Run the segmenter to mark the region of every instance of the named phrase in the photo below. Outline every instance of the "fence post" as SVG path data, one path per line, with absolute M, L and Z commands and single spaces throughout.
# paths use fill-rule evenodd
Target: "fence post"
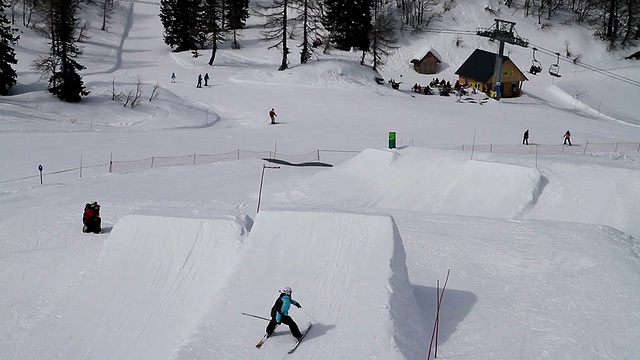
M 80 158 L 80 162 L 79 175 L 81 179 L 82 177 L 82 175 L 83 157 L 81 153 Z
M 639 141 L 638 146 L 637 152 L 640 152 L 640 143 Z
M 588 144 L 588 139 L 587 141 L 584 148 L 583 153 L 584 154 L 585 154 L 589 143 Z
M 492 153 L 492 145 L 494 144 L 490 144 L 490 153 Z
M 240 149 L 238 149 L 237 152 L 237 159 L 240 160 Z
M 318 150 L 320 149 L 316 150 L 317 154 L 317 161 L 320 162 L 320 150 Z
M 619 144 L 617 141 L 616 146 L 614 152 L 616 152 L 617 154 L 618 144 Z
M 196 162 L 196 154 L 193 154 L 193 163 L 195 166 Z
M 113 153 L 111 151 L 109 163 L 109 168 L 108 172 L 111 173 L 112 173 L 112 166 L 113 160 L 112 161 L 113 156 Z
M 471 154 L 471 159 L 470 157 L 471 161 L 473 158 L 475 146 L 475 144 L 476 130 L 474 130 L 473 140 L 472 145 Z
M 153 168 L 154 164 L 154 158 L 156 157 L 152 157 L 151 160 L 151 168 Z

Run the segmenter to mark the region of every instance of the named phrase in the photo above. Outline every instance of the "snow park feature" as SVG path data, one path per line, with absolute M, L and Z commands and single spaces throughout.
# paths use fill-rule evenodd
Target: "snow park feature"
M 17 82 L 0 101 L 0 359 L 173 360 L 388 359 L 421 360 L 437 358 L 463 360 L 515 360 L 636 359 L 640 348 L 640 270 L 640 144 L 640 67 L 629 56 L 638 50 L 599 40 L 585 23 L 571 22 L 566 1 L 538 21 L 539 0 L 526 15 L 523 2 L 484 1 L 440 1 L 448 8 L 420 31 L 396 31 L 399 41 L 377 69 L 373 69 L 373 53 L 335 49 L 329 37 L 303 65 L 296 54 L 302 26 L 292 27 L 288 69 L 279 72 L 283 51 L 260 39 L 266 20 L 251 13 L 245 28 L 238 30 L 238 49 L 229 40 L 219 44 L 214 63 L 208 64 L 213 49 L 207 42 L 194 58 L 191 51 L 176 52 L 164 42 L 159 1 L 82 1 L 78 63 L 87 68 L 78 72 L 90 94 L 77 103 L 65 103 L 47 91 L 51 83 L 33 68 L 34 61 L 50 58 L 51 40 L 32 27 L 34 21 L 44 24 L 35 8 L 30 26 L 16 20 Z M 458 104 L 453 96 L 423 96 L 425 87 L 437 78 L 455 87 L 457 70 L 477 49 L 496 54 L 499 43 L 475 34 L 493 23 L 497 17 L 517 24 L 517 34 L 531 41 L 528 48 L 506 44 L 504 53 L 522 73 L 505 62 L 501 101 L 491 99 L 480 84 L 491 84 L 496 62 L 487 62 L 487 77 L 468 76 L 475 86 Z M 301 330 L 313 324 L 293 354 L 296 339 L 284 325 L 258 350 L 254 345 L 265 333 L 274 299 L 287 285 L 303 306 L 290 311 Z M 82 207 L 96 200 L 101 206 L 102 235 L 82 234 Z M 411 60 L 426 45 L 439 52 L 434 75 L 416 72 Z M 5 1 L 5 15 L 22 13 L 33 2 Z M 269 108 L 286 118 L 283 125 L 269 127 Z M 103 30 L 100 5 L 115 5 Z M 531 76 L 532 46 L 543 70 Z M 197 75 L 210 74 L 208 88 L 196 89 Z M 573 146 L 563 146 L 561 135 L 570 128 Z M 135 108 L 123 105 L 129 94 L 138 99 Z M 395 148 L 389 149 L 388 132 L 396 132 Z M 558 62 L 561 78 L 546 71 Z M 529 146 L 521 145 L 525 129 L 530 129 Z M 269 0 L 250 1 L 251 11 Z M 390 78 L 406 84 L 392 89 Z

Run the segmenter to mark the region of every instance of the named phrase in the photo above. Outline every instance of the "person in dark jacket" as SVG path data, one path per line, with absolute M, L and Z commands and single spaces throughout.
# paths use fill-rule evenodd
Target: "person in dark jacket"
M 567 130 L 563 137 L 564 139 L 564 145 L 567 145 L 567 142 L 569 146 L 573 145 L 571 143 L 570 137 L 571 139 L 571 134 L 569 130 Z
M 271 336 L 277 325 L 283 323 L 289 326 L 289 328 L 293 336 L 298 339 L 302 336 L 300 330 L 295 322 L 288 314 L 291 305 L 301 308 L 300 303 L 292 299 L 291 296 L 292 291 L 290 287 L 286 287 L 280 291 L 280 295 L 276 300 L 271 310 L 271 319 L 266 329 L 266 333 Z
M 528 141 L 529 137 L 529 130 L 527 130 L 524 132 L 523 139 L 523 145 L 529 145 Z
M 83 232 L 88 233 L 92 232 L 96 234 L 102 232 L 101 226 L 100 209 L 100 205 L 96 202 L 91 203 L 87 203 L 84 210 L 83 219 Z

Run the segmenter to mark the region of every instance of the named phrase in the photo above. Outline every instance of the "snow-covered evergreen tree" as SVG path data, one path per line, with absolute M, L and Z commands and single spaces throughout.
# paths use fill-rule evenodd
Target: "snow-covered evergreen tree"
M 0 0 L 0 95 L 7 95 L 10 88 L 17 83 L 17 75 L 15 70 L 11 66 L 11 64 L 17 64 L 16 54 L 14 49 L 11 45 L 16 45 L 19 36 L 15 35 L 16 30 L 11 25 L 6 16 L 5 11 L 8 7 L 8 5 L 4 0 Z

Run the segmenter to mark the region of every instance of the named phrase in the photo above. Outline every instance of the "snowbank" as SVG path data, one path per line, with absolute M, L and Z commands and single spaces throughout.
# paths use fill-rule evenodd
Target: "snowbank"
M 450 213 L 481 216 L 516 217 L 531 207 L 544 182 L 540 172 L 534 168 L 493 162 L 469 160 L 468 154 L 454 151 L 437 151 L 419 148 L 408 148 L 391 151 L 367 149 L 353 159 L 335 168 L 317 175 L 314 184 L 325 191 L 334 195 L 344 195 L 352 204 L 394 209 Z M 322 185 L 335 183 L 358 184 L 357 188 L 345 187 L 335 189 Z
M 233 264 L 246 225 L 226 219 L 218 220 L 190 219 L 131 215 L 122 218 L 116 225 L 91 267 L 52 300 L 52 304 L 43 304 L 48 310 L 37 324 L 33 325 L 24 340 L 22 353 L 13 358 L 116 359 L 167 359 L 198 324 L 209 303 L 226 281 Z

